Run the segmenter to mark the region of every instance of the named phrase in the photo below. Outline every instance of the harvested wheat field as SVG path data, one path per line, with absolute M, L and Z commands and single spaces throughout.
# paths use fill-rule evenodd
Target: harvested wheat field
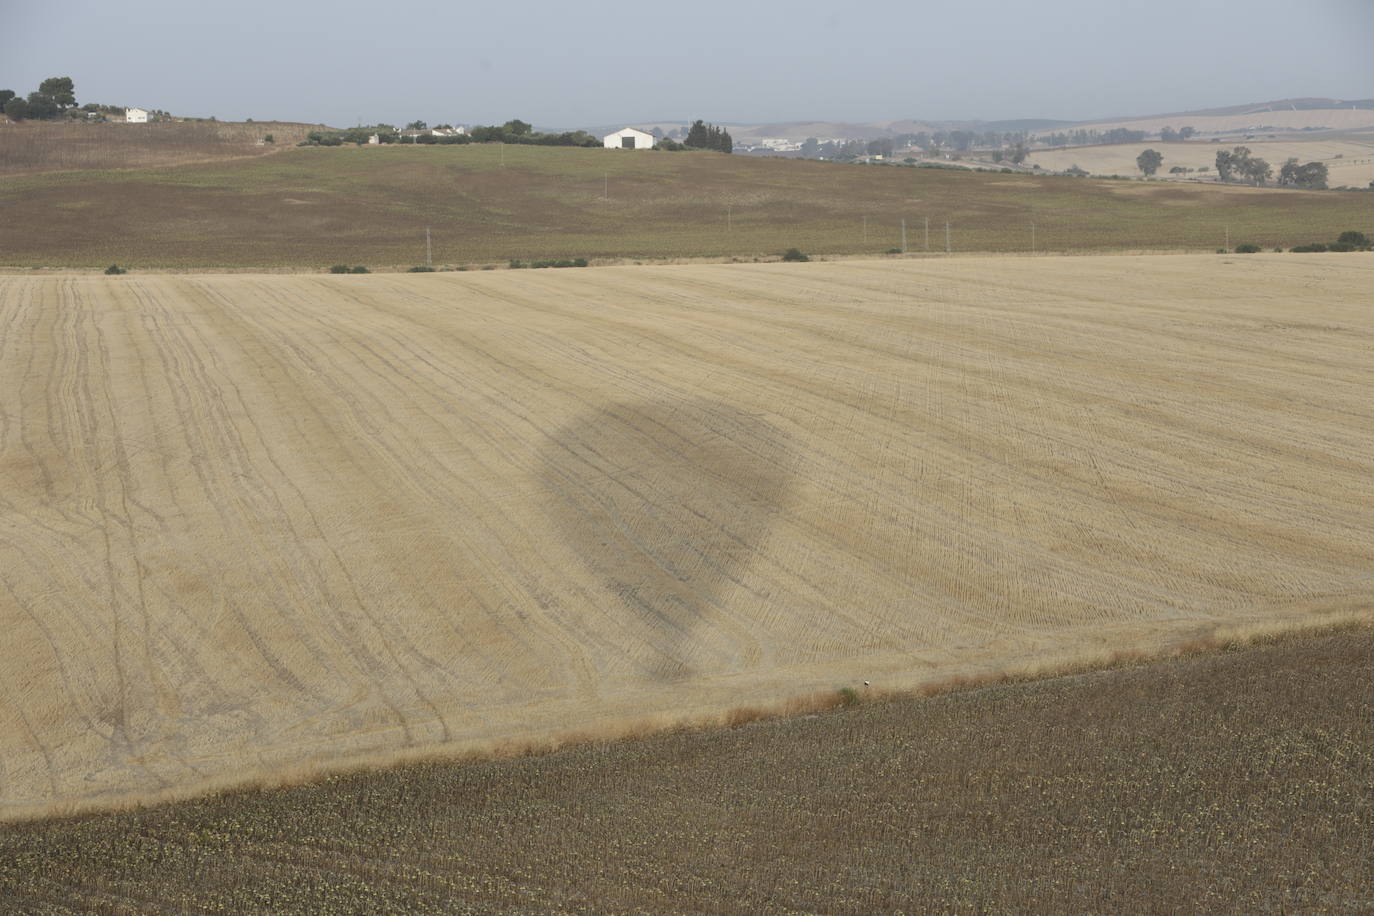
M 0 673 L 0 801 L 7 817 L 198 792 L 219 784 L 424 753 L 471 751 L 713 717 L 871 680 L 875 691 L 1170 647 L 1212 630 L 1286 626 L 1370 614 L 1374 603 L 1373 257 L 1354 254 L 757 264 L 423 275 L 0 277 L 0 625 L 9 645 Z

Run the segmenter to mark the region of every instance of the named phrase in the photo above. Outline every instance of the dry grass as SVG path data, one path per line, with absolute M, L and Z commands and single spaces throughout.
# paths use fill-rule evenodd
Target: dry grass
M 1374 631 L 1342 630 L 1123 670 L 961 692 L 930 699 L 864 703 L 853 710 L 710 732 L 681 732 L 500 761 L 416 766 L 334 779 L 288 790 L 226 795 L 193 803 L 109 815 L 0 827 L 0 896 L 18 911 L 126 913 L 206 911 L 337 912 L 829 912 L 1040 911 L 1364 912 L 1374 906 L 1374 818 L 1368 789 L 1374 772 L 1374 722 L 1368 717 L 1374 673 Z
M 5 817 L 201 791 L 210 786 L 416 754 L 463 753 L 711 719 L 871 681 L 878 691 L 1068 665 L 1125 652 L 1154 652 L 1214 628 L 1296 622 L 1369 612 L 1374 554 L 1374 422 L 1367 357 L 1374 319 L 1367 306 L 1371 256 L 1176 257 L 733 265 L 364 277 L 0 277 L 0 553 L 0 620 L 9 659 L 0 669 L 0 795 Z
M 425 262 L 425 227 L 431 228 L 436 265 L 504 264 L 509 259 L 589 257 L 594 259 L 775 258 L 791 246 L 813 254 L 877 255 L 901 246 L 901 220 L 907 220 L 909 252 L 926 252 L 925 219 L 931 221 L 930 251 L 942 254 L 949 221 L 952 251 L 1030 252 L 1033 222 L 1038 251 L 1216 250 L 1226 240 L 1287 248 L 1354 229 L 1374 233 L 1374 193 L 1306 192 L 978 173 L 697 154 L 472 145 L 293 149 L 271 156 L 177 168 L 19 176 L 0 187 L 0 261 L 4 266 L 103 268 L 113 262 L 138 269 L 323 268 L 336 263 L 398 269 Z
M 157 122 L 145 124 L 62 122 L 0 123 L 0 175 L 16 175 L 79 170 L 101 170 L 163 167 L 259 156 L 296 144 L 318 126 L 277 122 L 234 123 L 218 122 Z M 273 145 L 258 145 L 270 133 L 274 139 Z

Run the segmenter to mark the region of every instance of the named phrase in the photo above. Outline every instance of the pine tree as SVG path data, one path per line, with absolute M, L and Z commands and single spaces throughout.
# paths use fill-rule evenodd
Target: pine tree
M 709 148 L 709 135 L 708 128 L 702 120 L 698 119 L 691 126 L 684 142 L 687 147 L 702 149 Z
M 726 129 L 712 125 L 708 125 L 700 119 L 693 122 L 684 141 L 685 146 L 692 149 L 707 149 L 729 153 L 733 152 L 733 141 Z

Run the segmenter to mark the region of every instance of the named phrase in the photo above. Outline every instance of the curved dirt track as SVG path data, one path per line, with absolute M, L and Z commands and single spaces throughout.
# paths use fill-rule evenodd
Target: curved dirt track
M 1374 321 L 1374 256 L 1285 255 L 770 264 L 351 277 L 0 277 L 0 633 L 0 816 L 163 793 L 403 749 L 478 747 L 642 720 L 693 718 L 865 680 L 890 689 L 956 675 L 1166 645 L 1211 627 L 1366 612 L 1374 605 Z

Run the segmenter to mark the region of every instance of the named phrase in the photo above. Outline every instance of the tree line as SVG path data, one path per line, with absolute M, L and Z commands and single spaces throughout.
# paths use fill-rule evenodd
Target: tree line
M 692 123 L 682 144 L 686 149 L 696 149 L 713 150 L 726 153 L 733 153 L 733 140 L 729 133 L 723 128 L 705 124 L 703 120 L 699 119 Z
M 0 90 L 0 107 L 8 118 L 14 121 L 31 120 L 57 120 L 77 110 L 73 79 L 69 77 L 52 77 L 42 81 L 37 90 L 30 92 L 26 98 L 9 89 Z
M 1136 143 L 1144 141 L 1147 135 L 1146 131 L 1123 128 L 1115 128 L 1105 131 L 1081 128 L 1071 131 L 1044 135 L 1038 138 L 1040 142 L 1052 147 L 1097 145 L 1127 143 Z M 1190 137 L 1193 129 L 1186 128 Z
M 312 131 L 298 146 L 339 146 L 350 143 L 364 146 L 374 134 L 382 144 L 413 143 L 424 145 L 448 145 L 491 142 L 548 146 L 601 147 L 602 141 L 584 131 L 549 133 L 534 131 L 529 123 L 516 118 L 500 125 L 486 125 L 474 126 L 465 134 L 441 135 L 420 132 L 429 130 L 425 121 L 414 121 L 407 125 L 406 130 L 418 132 L 412 136 L 406 136 L 395 126 L 383 123 L 367 126 L 359 126 L 337 131 Z M 447 128 L 451 125 L 438 125 L 435 129 Z
M 23 96 L 10 89 L 0 89 L 0 109 L 11 121 L 76 119 L 102 121 L 107 120 L 106 115 L 124 116 L 127 112 L 125 107 L 96 103 L 87 103 L 78 107 L 75 94 L 74 81 L 69 77 L 52 77 L 42 81 L 38 89 Z M 150 120 L 161 120 L 172 117 L 165 111 L 149 111 Z
M 1267 184 L 1274 177 L 1274 170 L 1270 163 L 1262 158 L 1256 157 L 1248 147 L 1238 146 L 1230 150 L 1219 150 L 1216 156 L 1215 163 L 1219 178 L 1224 182 L 1244 182 L 1259 186 Z M 1324 163 L 1316 161 L 1303 164 L 1296 158 L 1289 158 L 1279 171 L 1279 186 L 1313 190 L 1322 190 L 1328 187 L 1328 168 Z M 1137 166 L 1146 177 L 1153 176 L 1162 165 L 1164 157 L 1155 149 L 1146 149 L 1136 158 Z

